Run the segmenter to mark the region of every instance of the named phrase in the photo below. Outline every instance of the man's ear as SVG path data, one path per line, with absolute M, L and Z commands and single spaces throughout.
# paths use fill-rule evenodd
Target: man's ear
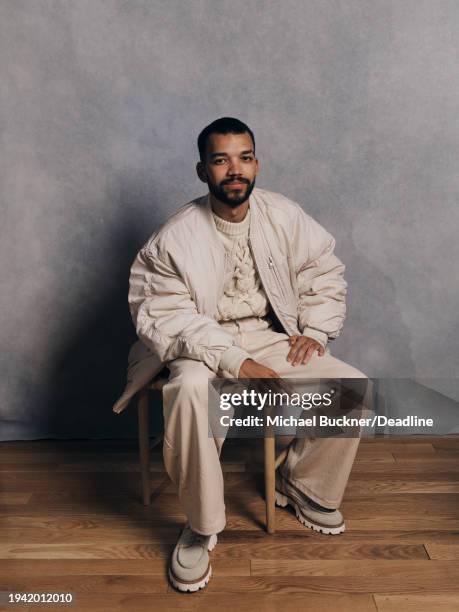
M 207 177 L 205 169 L 203 163 L 199 161 L 196 166 L 196 171 L 199 178 L 202 182 L 207 183 Z

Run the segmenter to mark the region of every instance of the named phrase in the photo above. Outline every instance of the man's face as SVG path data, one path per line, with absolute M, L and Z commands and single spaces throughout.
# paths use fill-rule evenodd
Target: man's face
M 255 185 L 255 178 L 258 172 L 259 165 L 254 153 L 252 139 L 248 133 L 241 134 L 211 134 L 207 142 L 205 162 L 198 162 L 197 169 L 199 178 L 208 184 L 209 191 L 220 201 L 232 207 L 237 207 L 248 199 Z

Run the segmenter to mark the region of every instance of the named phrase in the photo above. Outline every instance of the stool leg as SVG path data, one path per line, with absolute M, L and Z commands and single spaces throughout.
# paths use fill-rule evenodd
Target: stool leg
M 140 464 L 141 470 L 142 492 L 143 505 L 150 505 L 150 498 L 151 494 L 150 487 L 150 474 L 149 470 L 150 464 L 149 433 L 149 420 L 148 389 L 144 389 L 139 392 L 138 405 L 138 421 L 139 443 Z
M 275 440 L 274 436 L 266 436 L 264 439 L 264 465 L 265 487 L 266 519 L 267 532 L 271 534 L 275 533 Z

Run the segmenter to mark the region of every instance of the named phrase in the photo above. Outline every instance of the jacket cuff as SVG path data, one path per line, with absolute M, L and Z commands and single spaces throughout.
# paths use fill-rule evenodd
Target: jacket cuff
M 241 366 L 245 359 L 251 358 L 251 355 L 246 351 L 237 346 L 232 346 L 223 352 L 219 363 L 219 367 L 221 370 L 225 370 L 229 372 L 233 378 L 238 378 L 239 370 Z
M 324 332 L 311 328 L 305 327 L 302 333 L 303 336 L 309 337 L 315 340 L 325 348 L 327 344 L 328 340 L 328 335 Z

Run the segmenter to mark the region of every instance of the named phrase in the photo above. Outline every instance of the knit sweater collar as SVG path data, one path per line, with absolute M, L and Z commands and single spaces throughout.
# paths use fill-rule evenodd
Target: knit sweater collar
M 230 236 L 238 236 L 247 233 L 249 229 L 250 225 L 250 208 L 248 208 L 246 215 L 241 222 L 233 222 L 227 221 L 216 215 L 212 209 L 212 214 L 218 231 Z

